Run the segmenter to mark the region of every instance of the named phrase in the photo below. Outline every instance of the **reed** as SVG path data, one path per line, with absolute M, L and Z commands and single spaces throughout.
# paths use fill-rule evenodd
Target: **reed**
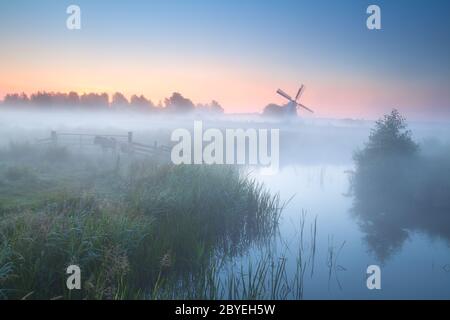
M 69 159 L 51 167 L 45 160 L 38 164 L 27 159 L 15 165 L 28 166 L 26 170 L 18 169 L 18 179 L 2 179 L 2 189 L 6 191 L 0 199 L 3 209 L 0 224 L 0 298 L 17 299 L 133 299 L 195 297 L 223 297 L 219 284 L 219 262 L 241 254 L 253 243 L 265 241 L 276 229 L 282 205 L 277 195 L 271 195 L 262 185 L 251 179 L 240 169 L 224 166 L 175 166 L 162 164 L 155 161 L 122 161 L 120 165 L 113 161 L 100 166 L 87 158 L 82 161 Z M 82 290 L 69 291 L 66 287 L 66 267 L 72 264 L 79 265 L 82 271 Z M 261 289 L 259 279 L 262 270 L 258 267 L 245 284 L 243 295 L 256 297 Z M 35 201 L 31 196 L 36 186 L 46 186 Z M 280 281 L 283 266 L 275 267 L 275 281 Z M 0 176 L 8 175 L 4 166 L 0 171 Z M 30 184 L 31 175 L 35 181 Z

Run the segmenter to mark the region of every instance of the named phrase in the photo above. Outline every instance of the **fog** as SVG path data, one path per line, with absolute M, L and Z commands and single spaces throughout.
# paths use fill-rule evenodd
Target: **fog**
M 279 231 L 284 243 L 293 243 L 299 232 L 292 227 L 307 212 L 310 220 L 316 217 L 318 226 L 317 243 L 317 260 L 322 261 L 313 272 L 315 276 L 305 282 L 305 297 L 347 298 L 367 296 L 368 292 L 357 285 L 368 264 L 380 263 L 397 275 L 398 279 L 390 282 L 396 289 L 395 297 L 449 297 L 448 288 L 441 286 L 442 270 L 447 269 L 450 238 L 450 125 L 442 123 L 407 122 L 413 140 L 419 147 L 413 156 L 398 154 L 396 148 L 390 156 L 384 150 L 367 165 L 358 166 L 353 158 L 358 150 L 365 150 L 376 122 L 368 120 L 301 118 L 295 119 L 269 119 L 260 115 L 194 114 L 154 114 L 134 112 L 75 111 L 22 111 L 0 110 L 0 150 L 7 150 L 12 145 L 25 143 L 38 148 L 48 148 L 40 141 L 52 138 L 50 132 L 82 134 L 83 145 L 78 135 L 58 138 L 58 144 L 73 155 L 90 156 L 96 154 L 95 160 L 98 167 L 117 166 L 116 155 L 94 143 L 96 136 L 116 135 L 118 140 L 126 141 L 130 131 L 134 141 L 139 144 L 172 147 L 171 134 L 175 129 L 185 128 L 191 131 L 195 120 L 202 120 L 204 128 L 231 129 L 280 129 L 280 173 L 269 177 L 260 176 L 257 170 L 252 172 L 252 177 L 263 183 L 273 195 L 278 194 L 287 204 L 281 216 Z M 330 276 L 324 262 L 331 246 L 340 247 L 342 243 L 342 255 L 335 263 L 342 266 L 339 284 L 330 285 Z M 406 267 L 413 277 L 415 273 L 424 273 L 427 280 L 416 285 L 415 296 L 405 283 L 410 283 L 400 276 Z M 430 264 L 439 266 L 438 271 L 429 272 Z M 2 152 L 0 152 L 0 161 L 10 164 Z M 249 250 L 251 256 L 258 256 L 258 249 Z M 425 262 L 411 267 L 410 260 Z M 83 167 L 77 167 L 78 173 L 82 175 Z M 63 157 L 56 156 L 57 161 L 65 161 Z M 287 268 L 295 269 L 295 262 Z M 356 271 L 344 273 L 348 269 Z
M 271 119 L 255 114 L 251 115 L 165 114 L 150 114 L 134 112 L 76 111 L 24 111 L 0 110 L 0 146 L 5 146 L 12 142 L 25 142 L 34 143 L 40 139 L 48 138 L 51 131 L 71 133 L 125 135 L 131 131 L 135 140 L 142 143 L 157 143 L 170 145 L 170 135 L 173 130 L 179 128 L 186 128 L 192 130 L 194 120 L 202 120 L 205 128 L 231 129 L 236 128 L 249 129 L 271 128 L 280 129 L 280 161 L 282 166 L 294 164 L 314 165 L 321 164 L 351 164 L 353 152 L 363 146 L 369 134 L 374 122 L 369 120 L 299 118 L 294 120 Z M 423 151 L 432 154 L 447 146 L 450 140 L 450 125 L 439 123 L 430 123 L 410 122 L 409 126 L 413 133 L 413 138 L 420 144 Z

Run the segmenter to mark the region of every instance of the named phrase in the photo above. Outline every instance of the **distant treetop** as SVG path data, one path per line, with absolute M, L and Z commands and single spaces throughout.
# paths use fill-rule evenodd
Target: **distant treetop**
M 57 92 L 48 92 L 43 91 L 28 95 L 24 93 L 18 94 L 19 93 L 8 94 L 5 96 L 2 104 L 5 107 L 17 108 L 24 107 L 28 107 L 46 109 L 69 109 L 76 108 L 80 109 L 105 110 L 125 110 L 148 111 L 165 111 L 177 113 L 184 113 L 196 110 L 223 114 L 224 110 L 218 102 L 214 100 L 208 104 L 198 104 L 197 108 L 190 99 L 184 97 L 179 92 L 174 92 L 171 97 L 164 100 L 164 106 L 160 102 L 157 107 L 153 102 L 142 95 L 132 95 L 129 100 L 122 93 L 117 92 L 112 95 L 111 100 L 107 93 L 85 93 L 81 95 L 76 92 L 63 93 Z

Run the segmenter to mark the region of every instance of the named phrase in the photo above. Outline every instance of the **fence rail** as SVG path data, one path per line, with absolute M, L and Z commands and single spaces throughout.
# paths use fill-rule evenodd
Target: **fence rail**
M 167 156 L 172 149 L 168 146 L 160 144 L 156 141 L 151 145 L 133 141 L 133 132 L 129 132 L 125 135 L 117 134 L 105 134 L 85 133 L 63 132 L 51 131 L 50 137 L 35 140 L 37 144 L 58 146 L 56 145 L 76 145 L 80 147 L 90 146 L 95 147 L 100 147 L 104 152 L 109 150 L 113 152 L 113 153 L 118 151 L 124 153 L 132 155 L 135 154 L 146 156 Z M 68 141 L 63 137 L 78 137 L 78 141 Z M 92 138 L 91 142 L 86 143 L 86 138 Z

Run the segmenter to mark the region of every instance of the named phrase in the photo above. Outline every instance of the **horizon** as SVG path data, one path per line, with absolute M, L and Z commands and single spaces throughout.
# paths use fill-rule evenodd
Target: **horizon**
M 261 113 L 269 103 L 284 104 L 284 100 L 275 93 L 279 87 L 293 96 L 302 83 L 307 86 L 301 102 L 316 111 L 313 117 L 346 118 L 377 118 L 395 107 L 412 120 L 437 120 L 450 119 L 450 43 L 450 21 L 446 18 L 450 3 L 442 1 L 376 1 L 382 11 L 382 30 L 368 30 L 365 24 L 368 1 L 350 1 L 338 3 L 324 0 L 309 3 L 286 0 L 281 2 L 269 1 L 261 3 L 255 1 L 218 3 L 199 0 L 188 3 L 155 1 L 148 3 L 137 1 L 123 3 L 112 1 L 105 5 L 98 1 L 76 1 L 81 9 L 82 30 L 66 30 L 68 0 L 56 3 L 49 1 L 32 2 L 21 0 L 13 4 L 1 3 L 0 34 L 3 45 L 0 54 L 0 98 L 9 93 L 58 92 L 106 92 L 110 96 L 119 91 L 128 97 L 134 94 L 143 95 L 156 104 L 177 91 L 198 104 L 217 100 L 229 114 Z

